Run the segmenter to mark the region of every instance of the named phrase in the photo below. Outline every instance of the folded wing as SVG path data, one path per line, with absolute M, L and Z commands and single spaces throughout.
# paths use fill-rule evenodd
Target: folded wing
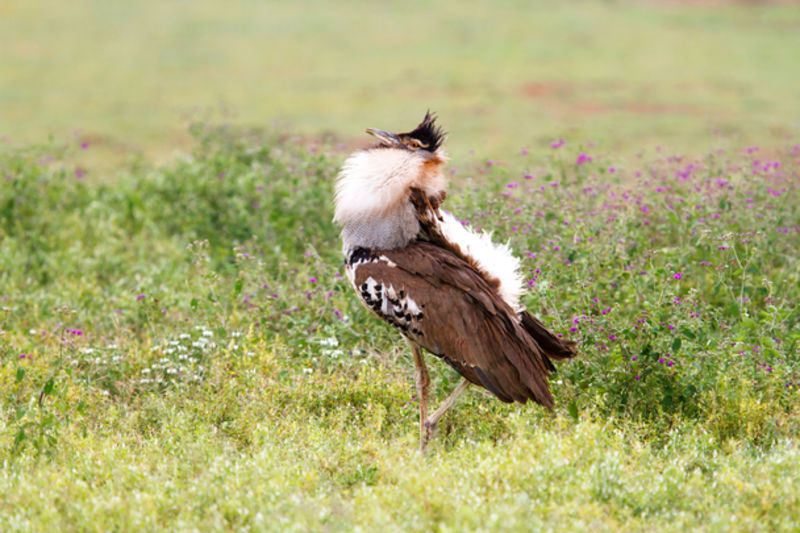
M 549 358 L 571 357 L 574 353 L 571 344 L 562 342 L 529 313 L 516 314 L 475 267 L 451 251 L 430 242 L 416 241 L 405 248 L 372 252 L 372 260 L 353 264 L 353 282 L 364 303 L 380 317 L 396 327 L 407 337 L 443 359 L 471 382 L 484 387 L 504 402 L 524 402 L 531 400 L 552 409 L 553 399 L 546 379 L 554 368 Z

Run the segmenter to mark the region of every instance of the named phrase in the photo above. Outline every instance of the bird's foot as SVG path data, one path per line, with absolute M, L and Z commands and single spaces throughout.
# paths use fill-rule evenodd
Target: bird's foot
M 420 447 L 420 452 L 425 453 L 428 444 L 433 437 L 437 426 L 437 422 L 430 419 L 426 419 L 423 424 L 424 428 L 424 433 L 421 440 Z

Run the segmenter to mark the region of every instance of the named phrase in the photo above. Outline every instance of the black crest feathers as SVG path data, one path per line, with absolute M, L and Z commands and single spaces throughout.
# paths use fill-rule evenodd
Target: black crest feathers
M 411 137 L 420 141 L 429 148 L 426 148 L 432 152 L 439 148 L 444 141 L 446 134 L 440 127 L 435 124 L 436 116 L 428 110 L 422 122 L 412 131 L 403 135 Z

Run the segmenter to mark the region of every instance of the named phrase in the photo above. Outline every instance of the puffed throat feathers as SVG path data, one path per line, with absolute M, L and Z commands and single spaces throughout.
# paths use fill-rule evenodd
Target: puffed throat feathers
M 356 152 L 345 161 L 336 183 L 334 221 L 342 227 L 344 253 L 357 247 L 377 249 L 391 249 L 405 246 L 416 237 L 420 229 L 414 208 L 409 198 L 410 188 L 419 188 L 431 197 L 444 190 L 446 186 L 446 179 L 440 170 L 446 159 L 440 149 L 433 158 L 427 159 L 411 151 L 378 147 Z

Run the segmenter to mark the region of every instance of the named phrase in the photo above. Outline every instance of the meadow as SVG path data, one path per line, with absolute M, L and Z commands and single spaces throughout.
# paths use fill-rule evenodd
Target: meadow
M 94 144 L 81 163 L 106 175 L 139 154 L 151 161 L 165 162 L 193 145 L 186 125 L 212 116 L 254 127 L 267 126 L 312 138 L 331 133 L 346 141 L 359 140 L 365 127 L 391 128 L 416 123 L 427 107 L 438 112 L 451 136 L 448 148 L 457 162 L 474 154 L 495 159 L 528 143 L 546 143 L 552 136 L 599 142 L 609 149 L 628 154 L 659 145 L 695 155 L 728 143 L 738 146 L 784 142 L 797 133 L 800 110 L 800 74 L 797 67 L 800 8 L 796 3 L 701 1 L 697 2 L 576 0 L 568 2 L 471 0 L 384 2 L 341 1 L 334 10 L 325 0 L 277 1 L 113 2 L 77 0 L 68 6 L 52 0 L 5 0 L 0 7 L 0 143 L 39 143 L 52 133 L 57 140 L 80 135 Z
M 144 28 L 143 11 L 79 10 L 61 14 L 111 34 L 101 58 L 126 50 L 131 72 L 142 72 L 164 36 L 195 44 L 162 55 L 164 80 L 151 88 L 149 75 L 117 80 L 114 61 L 80 62 L 70 71 L 64 58 L 90 43 L 76 37 L 47 57 L 39 49 L 64 37 L 67 26 L 42 26 L 13 42 L 7 72 L 32 82 L 37 63 L 59 80 L 92 79 L 108 68 L 107 90 L 89 91 L 94 117 L 28 83 L 3 85 L 0 111 L 20 126 L 0 144 L 0 525 L 3 531 L 77 530 L 428 531 L 796 531 L 800 526 L 800 268 L 800 145 L 793 51 L 786 38 L 800 19 L 793 7 L 705 6 L 691 12 L 676 5 L 579 3 L 584 11 L 537 4 L 531 13 L 512 3 L 497 11 L 477 2 L 469 12 L 447 3 L 431 18 L 382 4 L 351 21 L 358 4 L 345 3 L 338 14 L 269 5 L 278 37 L 292 31 L 329 43 L 331 27 L 396 14 L 399 25 L 380 42 L 375 24 L 314 56 L 294 34 L 292 54 L 269 56 L 272 70 L 309 81 L 294 92 L 262 86 L 275 100 L 256 101 L 257 87 L 228 60 L 267 34 L 207 2 L 185 11 L 165 5 L 141 46 L 123 28 Z M 446 415 L 426 457 L 418 454 L 412 356 L 400 336 L 360 306 L 343 276 L 338 230 L 332 223 L 332 180 L 363 127 L 406 128 L 438 103 L 453 147 L 447 208 L 466 224 L 508 241 L 524 263 L 527 307 L 555 331 L 579 341 L 580 356 L 559 366 L 552 383 L 557 409 L 551 414 L 536 406 L 506 405 L 474 388 Z M 170 114 L 179 101 L 206 104 L 199 50 L 230 36 L 211 59 L 226 67 L 219 92 L 254 104 L 250 116 L 187 117 L 188 128 Z M 422 23 L 411 50 L 388 56 L 424 78 L 417 93 L 393 87 L 391 79 L 323 66 L 354 53 L 363 38 L 378 45 L 360 64 L 365 72 L 380 73 L 380 54 L 406 45 L 398 31 Z M 538 42 L 516 48 L 480 31 L 510 18 L 521 36 L 541 29 L 560 54 L 541 56 L 527 68 L 555 69 L 559 60 L 573 67 L 556 85 L 529 81 L 542 76 L 519 69 Z M 612 69 L 623 79 L 600 95 L 610 110 L 592 111 L 580 103 Z M 434 400 L 442 400 L 458 379 L 450 368 L 431 360 Z M 52 20 L 60 11 L 13 2 L 5 6 L 30 23 Z M 686 34 L 731 53 L 687 59 Z M 435 21 L 450 15 L 454 22 L 440 52 L 430 49 Z M 508 78 L 487 72 L 490 58 L 503 56 Z M 462 57 L 454 43 L 468 30 L 467 48 L 487 55 Z M 439 78 L 427 76 L 443 57 L 456 63 Z M 310 62 L 302 73 L 280 69 L 297 56 Z M 83 86 L 60 85 L 65 94 L 79 95 Z M 319 91 L 318 80 L 332 82 L 335 91 Z M 732 78 L 741 94 L 720 89 Z M 119 97 L 141 91 L 139 104 Z M 715 113 L 694 112 L 704 100 Z M 694 90 L 675 90 L 696 77 Z M 499 95 L 517 95 L 493 107 Z M 359 87 L 342 80 L 359 75 Z M 399 112 L 385 106 L 397 97 Z
M 113 184 L 86 184 L 71 161 L 84 147 L 35 146 L 3 154 L 2 329 L 2 514 L 9 530 L 52 529 L 378 529 L 616 529 L 734 527 L 758 530 L 795 529 L 800 505 L 797 434 L 800 376 L 797 248 L 800 240 L 800 146 L 794 145 L 765 158 L 759 147 L 693 159 L 664 155 L 619 169 L 598 149 L 572 147 L 566 142 L 465 169 L 447 204 L 464 222 L 507 238 L 522 256 L 529 289 L 525 303 L 557 331 L 580 341 L 581 357 L 560 367 L 553 384 L 558 404 L 555 416 L 531 406 L 506 406 L 474 390 L 444 420 L 430 456 L 417 455 L 411 358 L 396 334 L 359 306 L 342 276 L 337 231 L 331 220 L 331 183 L 342 157 L 321 146 L 303 147 L 293 139 L 198 125 L 195 154 L 165 167 L 131 169 Z M 437 364 L 434 381 L 439 397 L 456 382 L 452 371 Z

